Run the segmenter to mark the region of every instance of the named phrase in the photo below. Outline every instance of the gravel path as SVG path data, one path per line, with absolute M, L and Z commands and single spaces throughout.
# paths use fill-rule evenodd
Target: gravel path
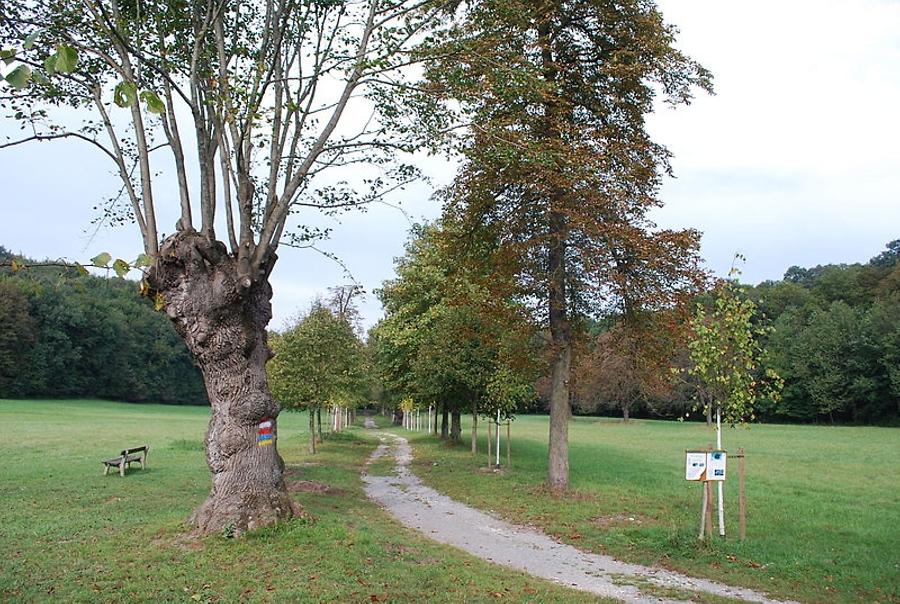
M 583 552 L 574 547 L 560 543 L 535 529 L 511 524 L 455 501 L 424 485 L 408 469 L 413 454 L 406 439 L 388 434 L 380 434 L 381 443 L 371 456 L 370 462 L 389 455 L 396 459 L 395 474 L 391 476 L 376 476 L 364 471 L 363 478 L 367 495 L 390 512 L 404 524 L 421 532 L 433 540 L 454 546 L 485 560 L 515 569 L 577 589 L 628 602 L 682 602 L 691 600 L 690 592 L 706 592 L 717 596 L 747 601 L 770 603 L 778 602 L 749 589 L 731 587 L 708 580 L 693 578 L 670 571 L 620 562 L 608 556 Z M 374 422 L 367 418 L 366 428 L 376 428 Z

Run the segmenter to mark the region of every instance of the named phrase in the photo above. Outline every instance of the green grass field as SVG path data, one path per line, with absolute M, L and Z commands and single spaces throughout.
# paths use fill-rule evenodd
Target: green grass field
M 0 401 L 0 602 L 198 602 L 270 601 L 275 602 L 494 602 L 498 597 L 511 601 L 555 602 L 590 601 L 594 598 L 487 564 L 460 552 L 437 545 L 402 527 L 364 497 L 359 476 L 362 464 L 376 443 L 358 427 L 328 439 L 316 457 L 306 455 L 305 415 L 282 414 L 278 444 L 289 468 L 289 481 L 318 481 L 331 487 L 327 493 L 301 492 L 294 494 L 310 517 L 234 540 L 217 535 L 200 539 L 191 536 L 183 520 L 208 495 L 209 479 L 202 448 L 208 409 L 89 401 Z M 150 443 L 148 470 L 133 469 L 123 479 L 116 475 L 103 476 L 100 460 L 116 455 L 121 448 Z
M 279 447 L 288 465 L 288 481 L 309 480 L 329 485 L 328 493 L 295 492 L 310 517 L 234 540 L 219 536 L 194 538 L 182 521 L 207 496 L 209 479 L 201 446 L 208 409 L 91 401 L 0 401 L 0 601 L 341 601 L 596 601 L 590 597 L 498 568 L 429 541 L 401 526 L 364 498 L 358 473 L 376 443 L 359 427 L 328 439 L 316 457 L 306 454 L 306 415 L 282 414 Z M 748 539 L 700 544 L 696 538 L 700 485 L 683 481 L 683 449 L 709 445 L 714 435 L 701 424 L 575 418 L 570 429 L 573 493 L 559 499 L 545 491 L 547 418 L 522 416 L 513 427 L 513 466 L 498 474 L 485 473 L 484 437 L 479 457 L 471 457 L 466 446 L 454 449 L 424 434 L 391 429 L 411 438 L 417 455 L 412 468 L 429 483 L 456 498 L 521 522 L 528 522 L 582 548 L 764 590 L 776 596 L 819 602 L 846 601 L 900 602 L 900 429 L 762 426 L 726 431 L 726 448 L 746 447 L 748 458 Z M 149 470 L 134 469 L 124 478 L 103 475 L 100 460 L 116 454 L 122 447 L 150 443 Z M 728 525 L 736 532 L 736 465 L 730 465 Z
M 485 473 L 486 455 L 484 436 L 476 459 L 469 453 L 468 432 L 464 430 L 464 446 L 454 449 L 422 434 L 393 429 L 410 438 L 415 450 L 414 470 L 432 486 L 474 506 L 492 510 L 513 521 L 533 524 L 583 549 L 610 554 L 629 561 L 653 564 L 731 583 L 765 590 L 776 596 L 816 602 L 900 602 L 900 428 L 763 425 L 724 431 L 724 447 L 733 451 L 744 446 L 747 456 L 748 539 L 737 541 L 737 464 L 730 464 L 726 490 L 728 539 L 705 545 L 697 541 L 701 486 L 684 480 L 684 450 L 714 443 L 714 432 L 699 424 L 655 421 L 575 418 L 570 427 L 570 459 L 573 494 L 557 498 L 540 487 L 546 476 L 547 417 L 524 416 L 512 423 L 512 467 L 497 474 Z

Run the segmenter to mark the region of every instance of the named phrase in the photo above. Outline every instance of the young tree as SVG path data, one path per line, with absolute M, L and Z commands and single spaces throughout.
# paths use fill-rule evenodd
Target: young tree
M 762 361 L 766 353 L 759 340 L 765 331 L 753 323 L 756 307 L 752 301 L 741 295 L 737 285 L 731 281 L 721 281 L 716 288 L 711 313 L 699 303 L 690 324 L 692 332 L 688 343 L 691 365 L 686 372 L 698 382 L 697 396 L 704 412 L 710 408 L 715 409 L 723 422 L 733 425 L 755 419 L 755 406 L 758 398 L 778 399 L 783 382 L 772 368 L 763 368 Z
M 648 279 L 665 269 L 668 282 L 676 286 L 689 279 L 696 262 L 697 234 L 692 231 L 656 231 L 646 214 L 661 203 L 656 195 L 663 175 L 669 168 L 667 149 L 650 139 L 643 120 L 659 94 L 670 104 L 688 103 L 695 87 L 710 89 L 710 76 L 706 70 L 674 48 L 675 28 L 666 24 L 651 0 L 568 0 L 564 1 L 482 0 L 463 4 L 450 40 L 441 46 L 429 74 L 438 89 L 459 102 L 472 128 L 462 142 L 465 161 L 450 196 L 450 207 L 467 227 L 485 223 L 496 229 L 503 246 L 518 258 L 520 281 L 531 288 L 531 299 L 537 303 L 536 315 L 549 330 L 552 359 L 548 483 L 553 489 L 566 489 L 569 475 L 567 435 L 569 417 L 574 315 L 593 314 L 624 294 L 631 281 L 621 276 L 621 254 L 636 253 L 650 260 Z
M 307 409 L 309 413 L 310 452 L 315 453 L 316 437 L 316 416 L 323 406 L 329 405 L 342 409 L 362 403 L 368 390 L 368 377 L 363 346 L 346 317 L 338 315 L 317 301 L 307 314 L 295 326 L 273 339 L 272 346 L 275 355 L 267 367 L 272 393 L 282 406 L 291 409 Z
M 271 316 L 269 279 L 280 243 L 300 244 L 313 234 L 288 220 L 298 209 L 334 211 L 370 202 L 415 176 L 413 168 L 394 162 L 397 153 L 418 147 L 423 123 L 439 114 L 425 112 L 427 98 L 405 83 L 402 67 L 410 63 L 416 41 L 433 14 L 430 3 L 420 0 L 296 1 L 288 0 L 209 0 L 164 2 L 108 0 L 7 0 L 0 11 L 0 51 L 7 64 L 0 107 L 25 126 L 25 138 L 0 144 L 5 149 L 25 142 L 69 138 L 81 140 L 109 159 L 122 181 L 123 206 L 112 206 L 113 218 L 136 223 L 144 244 L 140 264 L 149 264 L 144 287 L 175 324 L 203 372 L 212 410 L 205 446 L 213 484 L 209 499 L 192 515 L 191 522 L 207 533 L 232 525 L 237 533 L 291 516 L 293 507 L 282 480 L 283 463 L 275 446 L 257 447 L 256 427 L 264 418 L 276 423 L 279 410 L 266 385 L 265 364 L 270 356 L 265 329 Z M 362 162 L 374 164 L 359 195 L 335 177 L 323 182 L 320 176 Z M 177 186 L 177 198 L 159 198 L 154 174 L 171 167 Z M 71 130 L 73 109 L 88 120 Z M 178 216 L 173 230 L 160 224 L 160 218 Z M 53 122 L 58 107 L 68 122 Z

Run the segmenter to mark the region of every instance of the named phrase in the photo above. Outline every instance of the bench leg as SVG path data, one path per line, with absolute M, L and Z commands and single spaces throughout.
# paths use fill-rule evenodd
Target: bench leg
M 123 477 L 124 477 L 125 473 L 125 465 L 124 460 L 121 464 L 120 462 L 119 470 L 120 476 Z
M 105 463 L 104 476 L 107 476 L 109 471 L 110 467 L 107 463 L 106 465 Z

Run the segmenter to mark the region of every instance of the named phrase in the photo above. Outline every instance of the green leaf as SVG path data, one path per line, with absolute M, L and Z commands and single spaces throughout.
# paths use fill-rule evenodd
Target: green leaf
M 153 258 L 147 254 L 141 253 L 135 260 L 131 265 L 136 268 L 144 267 L 148 267 L 152 266 L 153 262 Z
M 80 263 L 76 263 L 75 265 L 76 269 L 80 275 L 85 276 L 89 274 L 88 270 L 82 265 Z
M 161 114 L 165 113 L 165 107 L 158 95 L 154 91 L 146 90 L 140 93 L 141 100 L 146 104 L 148 110 L 152 113 Z
M 28 86 L 32 76 L 32 73 L 29 67 L 25 65 L 20 65 L 4 77 L 5 79 L 13 88 L 19 89 L 23 89 Z
M 121 259 L 116 259 L 113 264 L 113 269 L 119 278 L 123 277 L 131 270 L 131 266 L 125 261 Z
M 92 264 L 99 267 L 106 267 L 109 263 L 112 258 L 110 254 L 106 252 L 104 252 L 91 259 Z
M 39 36 L 44 32 L 39 29 L 32 33 L 27 36 L 24 40 L 23 46 L 25 50 L 29 50 L 33 47 L 34 43 Z
M 14 60 L 17 53 L 16 49 L 2 49 L 0 52 L 0 57 L 6 64 L 10 64 Z
M 78 56 L 75 49 L 65 44 L 62 44 L 57 47 L 56 57 L 56 70 L 61 73 L 69 73 L 75 70 L 78 60 Z
M 56 67 L 57 60 L 57 56 L 55 53 L 45 58 L 44 62 L 43 62 L 45 70 L 50 74 L 55 74 L 57 70 Z
M 114 88 L 114 101 L 117 106 L 122 107 L 128 107 L 133 106 L 137 99 L 137 90 L 136 85 L 132 82 L 122 81 Z
M 48 84 L 50 80 L 42 71 L 33 71 L 33 80 L 40 84 Z

